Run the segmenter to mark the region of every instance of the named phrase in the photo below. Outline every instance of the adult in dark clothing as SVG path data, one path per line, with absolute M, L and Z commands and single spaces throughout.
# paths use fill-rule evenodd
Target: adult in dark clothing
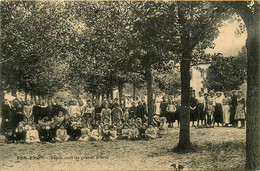
M 2 119 L 1 128 L 4 133 L 7 129 L 12 129 L 13 120 L 11 119 L 13 119 L 13 115 L 11 105 L 6 99 L 2 108 Z
M 237 99 L 236 91 L 234 89 L 232 92 L 231 100 L 230 115 L 230 124 L 231 124 L 235 127 L 237 126 L 237 122 L 234 118 L 236 113 L 236 109 L 238 104 Z
M 48 106 L 46 102 L 44 101 L 42 101 L 42 103 L 40 107 L 39 114 L 39 119 L 42 119 L 46 117 L 49 117 L 49 112 L 48 114 L 49 110 L 48 112 Z
M 111 114 L 112 125 L 113 124 L 114 124 L 118 121 L 116 120 L 121 120 L 122 116 L 123 116 L 123 112 L 121 108 L 120 108 L 118 103 L 115 103 L 114 106 L 116 106 L 112 109 Z
M 195 94 L 193 93 L 191 94 L 190 103 L 190 121 L 192 121 L 192 125 L 194 128 L 194 125 L 195 127 L 194 122 L 197 121 L 198 117 L 197 119 L 198 115 L 197 106 L 198 102 L 196 98 L 195 99 Z
M 133 105 L 129 108 L 129 119 L 136 118 L 136 109 L 135 102 L 130 103 Z
M 53 117 L 58 115 L 58 112 L 61 111 L 62 111 L 65 115 L 66 111 L 61 105 L 60 101 L 57 100 L 55 105 L 52 106 L 51 116 Z
M 41 107 L 39 105 L 39 101 L 36 101 L 36 103 L 33 107 L 32 113 L 33 113 L 34 122 L 37 124 L 38 124 L 40 112 L 41 111 Z
M 143 105 L 141 101 L 140 102 L 139 100 L 138 105 L 136 109 L 136 114 L 137 118 L 141 118 L 143 123 L 144 121 L 144 117 L 146 114 L 145 106 Z
M 168 103 L 166 98 L 164 95 L 163 100 L 160 105 L 160 109 L 161 109 L 160 113 L 160 117 L 166 117 L 167 113 L 166 108 L 167 110 Z
M 23 121 L 24 116 L 23 115 L 23 109 L 21 104 L 19 103 L 13 108 L 12 113 L 13 111 L 13 130 L 15 130 L 18 126 L 19 122 Z
M 95 106 L 95 120 L 100 121 L 101 121 L 101 112 L 103 108 L 100 102 L 97 102 Z
M 48 116 L 48 120 L 51 120 L 53 118 L 52 114 L 53 104 L 51 100 L 49 100 L 48 103 L 47 110 Z

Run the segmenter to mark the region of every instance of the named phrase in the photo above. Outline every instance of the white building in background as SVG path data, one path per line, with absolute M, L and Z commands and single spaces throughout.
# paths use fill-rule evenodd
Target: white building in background
M 195 91 L 195 97 L 198 97 L 198 93 L 201 91 L 205 93 L 209 92 L 208 91 L 206 87 L 205 87 L 203 83 L 206 78 L 207 70 L 209 68 L 210 64 L 198 64 L 194 66 L 191 66 L 191 72 L 190 70 L 191 74 L 190 73 L 191 77 L 190 85 L 193 91 Z

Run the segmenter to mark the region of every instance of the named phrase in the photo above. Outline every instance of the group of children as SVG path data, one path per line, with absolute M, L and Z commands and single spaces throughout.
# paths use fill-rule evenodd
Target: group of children
M 129 119 L 126 121 L 122 119 L 117 119 L 113 124 L 105 120 L 103 121 L 96 121 L 84 116 L 76 115 L 72 116 L 65 114 L 61 111 L 59 111 L 57 116 L 54 116 L 50 121 L 47 116 L 39 120 L 38 124 L 35 124 L 33 120 L 26 118 L 22 121 L 19 122 L 18 126 L 15 130 L 15 133 L 11 130 L 7 130 L 5 134 L 7 144 L 15 142 L 18 143 L 51 142 L 61 142 L 70 141 L 96 141 L 100 140 L 109 141 L 113 141 L 117 139 L 134 140 L 139 140 L 143 139 L 145 140 L 154 139 L 159 137 L 168 133 L 168 124 L 166 118 L 155 115 L 152 123 L 148 127 L 148 122 L 139 118 L 134 119 L 134 118 Z

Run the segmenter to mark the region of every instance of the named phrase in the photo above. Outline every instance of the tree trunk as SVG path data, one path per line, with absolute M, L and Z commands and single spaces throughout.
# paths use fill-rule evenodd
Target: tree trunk
M 181 108 L 180 125 L 180 129 L 179 142 L 177 147 L 176 148 L 177 152 L 179 150 L 187 151 L 191 148 L 190 135 L 190 60 L 191 54 L 192 53 L 187 50 L 186 52 L 183 52 L 182 57 L 180 69 L 181 73 Z
M 28 94 L 25 90 L 25 99 L 24 99 L 26 103 L 28 100 Z
M 119 104 L 121 104 L 122 98 L 123 93 L 122 95 L 123 92 L 123 83 L 119 83 L 118 85 L 119 99 Z
M 2 82 L 4 80 L 1 79 L 0 82 L 0 113 L 1 117 L 0 115 L 1 119 L 3 115 L 2 114 L 3 99 L 4 99 L 3 87 Z M 2 77 L 2 64 L 0 64 L 0 78 L 3 78 Z M 1 127 L 0 131 L 3 131 Z M 1 123 L 0 123 L 1 126 L 3 124 Z M 2 120 L 1 121 L 2 123 Z
M 109 99 L 110 92 L 109 89 L 106 91 L 106 98 Z
M 103 102 L 104 99 L 104 93 L 102 93 L 101 98 Z
M 112 86 L 110 90 L 111 100 L 113 100 L 114 99 L 113 94 L 113 88 Z
M 259 98 L 259 30 L 259 6 L 255 6 L 258 8 L 257 13 L 255 13 L 249 22 L 247 26 L 248 37 L 246 43 L 248 60 L 247 73 L 247 112 L 246 119 L 247 123 L 246 136 L 246 169 L 255 170 L 260 168 L 260 121 Z
M 133 86 L 133 99 L 135 102 L 136 89 L 136 85 L 134 81 Z
M 145 73 L 146 75 L 147 97 L 148 115 L 148 120 L 149 126 L 152 122 L 153 118 L 153 94 L 152 83 L 152 79 L 151 66 L 150 62 L 147 62 L 146 67 L 146 73 Z
M 260 123 L 259 125 L 260 120 L 259 99 L 259 38 L 260 40 L 259 33 L 260 32 L 259 25 L 259 9 L 260 5 L 254 0 L 254 7 L 253 11 L 247 6 L 247 2 L 240 2 L 240 4 L 234 6 L 231 2 L 231 8 L 234 7 L 236 11 L 241 17 L 246 25 L 247 31 L 247 37 L 246 44 L 248 61 L 247 68 L 247 104 L 246 102 L 247 109 L 246 120 L 247 124 L 246 129 L 246 169 L 253 170 L 258 170 L 260 167 Z

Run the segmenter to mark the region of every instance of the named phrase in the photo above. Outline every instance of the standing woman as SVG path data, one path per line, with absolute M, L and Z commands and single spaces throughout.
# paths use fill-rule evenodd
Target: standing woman
M 176 107 L 173 102 L 174 101 L 170 100 L 166 110 L 167 112 L 166 118 L 168 123 L 169 123 L 169 127 L 173 128 L 173 122 L 175 122 L 175 117 Z
M 201 119 L 201 125 L 203 125 L 203 121 L 205 120 L 205 112 L 204 112 L 206 104 L 205 99 L 203 95 L 203 93 L 201 90 L 199 93 L 199 97 L 197 99 L 198 103 L 197 104 L 197 115 L 198 113 L 197 120 L 197 126 L 199 126 L 199 122 Z
M 236 113 L 234 119 L 241 122 L 241 127 L 239 128 L 245 128 L 245 100 L 242 96 L 242 92 L 240 90 L 238 93 L 237 100 L 238 104 L 236 109 Z
M 155 102 L 155 114 L 159 116 L 161 111 L 160 104 L 160 103 L 157 99 Z
M 166 113 L 167 113 L 166 109 L 168 105 L 167 99 L 166 96 L 163 96 L 163 100 L 160 105 L 160 117 L 166 117 Z
M 88 102 L 87 100 L 87 105 L 84 107 L 83 112 L 83 117 L 89 119 L 87 120 L 91 119 L 89 120 L 94 120 L 95 109 L 92 105 L 90 99 Z
M 236 90 L 234 90 L 233 89 L 231 98 L 230 113 L 230 125 L 231 123 L 233 127 L 237 127 L 237 122 L 234 118 L 236 113 L 236 109 L 238 104 Z
M 105 121 L 109 122 L 110 125 L 111 123 L 111 110 L 112 109 L 108 108 L 108 103 L 104 103 L 104 107 L 101 111 L 101 118 L 102 122 L 106 122 Z
M 190 121 L 192 121 L 192 127 L 195 127 L 194 123 L 197 119 L 197 103 L 198 103 L 196 98 L 195 97 L 195 93 L 191 93 L 190 104 Z
M 38 124 L 39 118 L 39 114 L 41 109 L 39 100 L 36 100 L 35 103 L 35 105 L 33 101 L 31 101 L 32 107 L 32 112 L 34 123 Z M 25 110 L 26 104 L 24 107 L 24 112 Z
M 230 93 L 226 92 L 224 93 L 224 97 L 222 101 L 223 117 L 223 122 L 225 127 L 227 127 L 230 121 L 230 108 L 229 104 L 230 106 L 230 101 L 229 94 Z
M 222 102 L 223 98 L 222 97 L 222 93 L 220 92 L 216 92 L 216 98 L 215 100 L 216 102 L 214 115 L 215 121 L 215 123 L 216 121 L 218 128 L 220 123 L 221 123 L 223 127 L 223 117 L 222 106 Z

